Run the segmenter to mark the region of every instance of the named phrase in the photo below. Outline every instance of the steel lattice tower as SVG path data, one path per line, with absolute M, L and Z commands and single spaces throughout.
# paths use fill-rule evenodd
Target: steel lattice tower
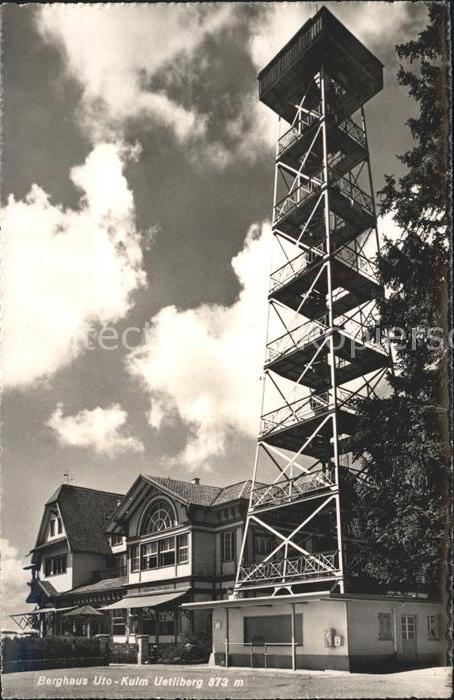
M 363 104 L 383 88 L 382 64 L 324 7 L 307 22 L 259 75 L 260 99 L 278 114 L 281 128 L 276 153 L 273 219 L 273 263 L 270 282 L 268 326 L 261 421 L 251 495 L 233 596 L 263 595 L 337 588 L 342 592 L 350 583 L 350 565 L 355 550 L 348 523 L 348 492 L 352 479 L 361 478 L 361 466 L 352 463 L 349 442 L 357 424 L 356 403 L 375 391 L 389 364 L 389 350 L 377 331 L 378 321 L 375 298 L 381 293 L 374 265 L 379 249 L 366 126 Z

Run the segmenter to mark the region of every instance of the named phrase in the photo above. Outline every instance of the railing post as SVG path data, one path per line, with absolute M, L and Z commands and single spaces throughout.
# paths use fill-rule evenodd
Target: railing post
M 291 633 L 292 637 L 291 638 L 292 666 L 292 670 L 296 670 L 296 658 L 295 635 L 295 605 L 293 602 L 291 605 Z
M 264 646 L 264 668 L 267 669 L 267 644 L 265 641 Z
M 253 645 L 251 641 L 250 646 L 250 667 L 253 668 Z

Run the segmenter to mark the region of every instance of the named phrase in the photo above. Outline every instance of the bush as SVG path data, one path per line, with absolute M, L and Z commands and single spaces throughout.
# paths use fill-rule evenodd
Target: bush
M 158 662 L 170 664 L 181 664 L 206 663 L 209 658 L 211 650 L 211 643 L 209 639 L 205 638 L 198 638 L 191 635 L 181 635 L 179 642 L 173 645 L 165 645 L 159 647 L 159 657 Z
M 35 670 L 58 667 L 72 667 L 106 664 L 108 659 L 101 654 L 99 640 L 79 637 L 60 637 L 37 638 L 28 637 L 2 640 L 2 668 L 4 673 L 27 670 Z

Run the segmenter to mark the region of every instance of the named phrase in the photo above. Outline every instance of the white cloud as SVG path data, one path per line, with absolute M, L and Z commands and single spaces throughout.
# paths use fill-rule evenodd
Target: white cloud
M 378 231 L 380 239 L 382 245 L 385 238 L 389 238 L 391 241 L 395 241 L 404 235 L 404 230 L 395 222 L 393 212 L 388 212 L 387 214 L 378 217 Z
M 127 420 L 128 416 L 127 412 L 123 410 L 119 404 L 113 404 L 107 408 L 98 407 L 92 410 L 83 410 L 74 415 L 63 415 L 63 405 L 59 403 L 56 409 L 46 424 L 54 431 L 59 443 L 64 446 L 92 448 L 99 454 L 111 456 L 128 451 L 144 451 L 144 445 L 134 437 L 124 435 L 120 432 Z
M 7 615 L 28 610 L 33 610 L 33 605 L 28 606 L 25 602 L 29 590 L 26 584 L 30 579 L 30 572 L 22 570 L 25 563 L 19 556 L 18 550 L 10 544 L 8 540 L 4 538 L 0 538 L 0 553 L 1 557 L 0 572 L 0 596 L 1 606 L 0 610 L 1 628 L 6 629 L 19 629 Z
M 51 204 L 48 196 L 36 183 L 24 200 L 16 201 L 12 195 L 3 211 L 4 243 L 4 321 L 3 364 L 5 384 L 12 386 L 25 386 L 50 375 L 73 360 L 83 349 L 88 324 L 113 322 L 124 316 L 132 305 L 131 294 L 145 283 L 139 235 L 135 226 L 133 195 L 123 174 L 126 160 L 135 152 L 118 144 L 98 144 L 83 164 L 72 169 L 69 177 L 83 193 L 78 211 Z
M 231 262 L 241 287 L 238 299 L 232 306 L 203 305 L 182 312 L 173 306 L 163 308 L 152 320 L 151 331 L 145 343 L 129 355 L 128 370 L 140 379 L 151 397 L 150 424 L 155 429 L 179 416 L 189 428 L 188 442 L 182 454 L 178 456 L 191 470 L 205 465 L 210 458 L 223 453 L 228 436 L 234 431 L 244 435 L 256 436 L 258 427 L 260 383 L 259 379 L 263 363 L 267 306 L 266 301 L 269 281 L 270 245 L 271 238 L 269 224 L 251 226 L 243 249 Z
M 144 4 L 106 5 L 59 5 L 40 7 L 38 26 L 43 36 L 50 41 L 57 41 L 66 53 L 68 70 L 83 86 L 83 117 L 89 129 L 96 138 L 107 129 L 119 127 L 126 119 L 144 114 L 172 128 L 180 142 L 204 134 L 205 118 L 193 110 L 185 108 L 163 92 L 152 91 L 149 86 L 150 80 L 163 67 L 178 55 L 186 53 L 188 60 L 207 35 L 218 33 L 235 19 L 235 14 L 230 4 L 219 4 L 209 8 L 187 5 Z

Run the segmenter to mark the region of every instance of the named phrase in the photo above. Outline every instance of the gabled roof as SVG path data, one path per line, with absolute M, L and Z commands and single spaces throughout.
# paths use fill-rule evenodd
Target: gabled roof
M 163 487 L 190 504 L 205 506 L 209 506 L 221 491 L 220 487 L 177 480 L 171 478 L 151 475 L 144 476 L 159 486 Z
M 110 554 L 110 548 L 104 528 L 109 519 L 113 514 L 124 495 L 122 494 L 97 490 L 63 483 L 52 495 L 46 503 L 47 507 L 57 502 L 61 515 L 70 550 L 74 552 L 95 552 L 103 554 Z M 37 546 L 43 543 L 37 542 Z
M 248 499 L 250 495 L 251 481 L 242 481 L 225 487 L 221 487 L 177 480 L 171 478 L 151 475 L 145 475 L 146 478 L 172 492 L 190 504 L 205 506 L 213 506 L 226 503 L 237 500 L 241 498 Z
M 219 493 L 211 504 L 213 506 L 228 503 L 240 499 L 249 499 L 252 481 L 248 480 L 232 484 L 221 489 Z
M 31 603 L 36 602 L 37 599 L 41 598 L 43 593 L 47 598 L 51 599 L 59 595 L 53 585 L 49 582 L 44 580 L 38 579 L 34 579 L 30 584 L 30 591 L 26 599 L 26 603 Z
M 140 473 L 114 512 L 107 526 L 108 532 L 114 532 L 124 519 L 129 517 L 134 509 L 134 504 L 139 501 L 145 489 L 152 487 L 166 495 L 186 505 L 195 505 L 209 508 L 216 507 L 242 499 L 248 500 L 250 496 L 251 480 L 243 481 L 225 487 L 189 482 L 156 475 L 146 475 Z

